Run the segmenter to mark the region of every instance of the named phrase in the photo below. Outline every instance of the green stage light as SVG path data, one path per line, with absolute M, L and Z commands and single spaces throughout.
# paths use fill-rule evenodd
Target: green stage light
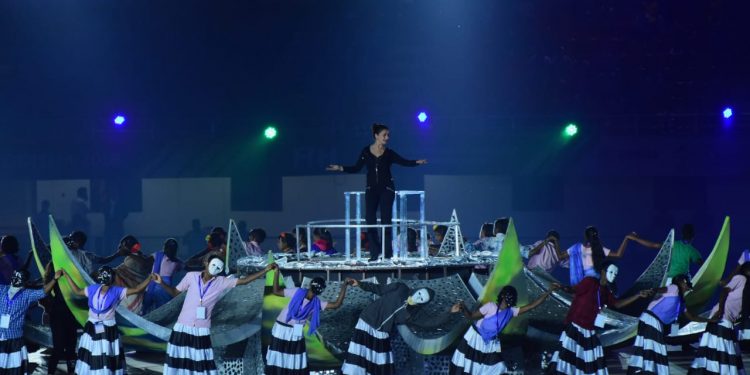
M 273 126 L 269 126 L 264 130 L 264 134 L 265 138 L 270 140 L 275 138 L 276 137 L 278 133 L 277 129 Z
M 564 128 L 564 132 L 565 136 L 570 137 L 571 137 L 575 136 L 578 132 L 578 128 L 576 124 L 572 123 L 570 123 Z

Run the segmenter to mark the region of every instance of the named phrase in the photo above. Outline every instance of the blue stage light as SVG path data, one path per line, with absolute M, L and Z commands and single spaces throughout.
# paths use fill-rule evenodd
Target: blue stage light
M 420 112 L 417 117 L 418 120 L 422 123 L 424 123 L 427 119 L 428 117 L 426 113 L 424 112 Z
M 125 117 L 121 115 L 117 115 L 114 119 L 113 121 L 115 125 L 120 126 L 122 126 L 125 122 L 126 121 Z

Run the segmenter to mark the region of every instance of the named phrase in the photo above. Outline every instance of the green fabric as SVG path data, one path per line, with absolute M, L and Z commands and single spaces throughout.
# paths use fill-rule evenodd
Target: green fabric
M 668 273 L 668 277 L 674 277 L 683 274 L 689 273 L 689 267 L 691 263 L 697 263 L 702 258 L 701 255 L 696 248 L 692 246 L 692 244 L 681 241 L 675 241 L 672 251 L 669 270 Z

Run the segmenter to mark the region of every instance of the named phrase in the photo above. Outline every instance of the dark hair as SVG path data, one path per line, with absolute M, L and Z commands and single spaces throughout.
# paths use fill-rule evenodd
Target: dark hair
M 605 264 L 606 255 L 605 255 L 602 244 L 599 237 L 599 233 L 597 227 L 590 226 L 585 229 L 584 235 L 586 240 L 589 244 L 592 250 L 592 257 L 594 268 L 598 273 L 607 268 L 609 264 Z
M 83 249 L 85 245 L 87 242 L 87 236 L 84 232 L 79 230 L 74 230 L 76 231 L 71 232 L 69 236 L 68 236 L 70 240 L 77 243 L 80 249 Z
M 332 247 L 333 245 L 333 241 L 332 234 L 325 228 L 316 228 L 313 233 L 314 237 L 316 235 L 321 239 L 327 243 L 328 247 Z
M 282 232 L 278 237 L 287 247 L 295 249 L 297 245 L 297 241 L 295 236 L 291 233 L 287 232 Z
M 493 229 L 494 227 L 492 223 L 483 223 L 480 229 L 480 236 L 491 237 L 493 236 Z
M 0 248 L 4 254 L 16 254 L 19 250 L 19 243 L 16 237 L 12 235 L 4 235 L 0 241 Z
M 177 261 L 176 256 L 178 248 L 178 243 L 176 239 L 172 238 L 168 238 L 164 243 L 163 245 L 163 249 L 164 253 L 167 257 L 169 259 L 172 261 Z
M 690 279 L 688 275 L 684 274 L 680 274 L 672 278 L 672 284 L 673 284 L 679 287 L 679 284 L 684 281 L 688 283 L 688 285 L 692 286 L 692 284 Z M 680 295 L 682 296 L 682 291 L 680 291 Z
M 218 233 L 214 232 L 209 235 L 208 242 L 211 246 L 213 248 L 219 248 L 225 243 L 221 233 Z
M 265 239 L 266 237 L 266 233 L 264 229 L 260 228 L 255 228 L 250 231 L 249 236 L 250 240 L 253 241 L 257 242 L 258 244 L 262 243 Z
M 379 134 L 383 131 L 385 130 L 389 130 L 389 129 L 386 125 L 378 123 L 373 123 L 372 128 L 373 137 L 374 137 Z
M 517 301 L 518 294 L 516 289 L 512 285 L 508 285 L 503 287 L 499 293 L 498 292 L 497 303 L 500 304 L 502 300 L 505 300 L 508 307 L 512 307 L 516 305 Z
M 695 230 L 693 225 L 691 224 L 684 224 L 682 228 L 682 239 L 688 241 L 690 241 L 694 239 L 695 235 Z
M 324 281 L 326 280 L 321 277 L 316 277 L 311 280 L 311 281 L 309 285 L 309 290 L 311 290 L 315 295 L 319 295 L 324 291 L 326 287 L 326 282 Z
M 446 225 L 437 225 L 433 227 L 433 231 L 437 234 L 439 234 L 444 237 L 446 235 L 448 228 Z
M 560 239 L 560 234 L 555 230 L 551 230 L 547 232 L 547 237 L 553 237 L 559 241 Z
M 126 235 L 120 240 L 120 244 L 124 245 L 128 250 L 131 250 L 133 246 L 139 243 L 139 241 L 132 235 Z
M 495 220 L 493 228 L 493 235 L 497 235 L 499 233 L 506 234 L 509 224 L 509 218 L 505 217 L 503 217 Z
M 205 261 L 206 264 L 210 263 L 213 259 L 218 259 L 223 262 L 226 261 L 220 255 L 214 252 L 211 252 L 206 256 Z

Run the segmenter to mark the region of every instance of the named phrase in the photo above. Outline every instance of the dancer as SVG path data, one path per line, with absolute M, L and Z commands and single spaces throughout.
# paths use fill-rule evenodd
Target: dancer
M 628 374 L 647 374 L 670 375 L 669 366 L 665 342 L 666 334 L 663 329 L 676 322 L 680 314 L 684 313 L 689 320 L 700 322 L 708 322 L 708 320 L 692 314 L 686 309 L 684 294 L 693 288 L 688 275 L 678 275 L 673 278 L 671 285 L 656 290 L 661 296 L 650 303 L 646 311 L 641 314 L 638 326 L 638 331 L 634 345 L 634 353 L 629 360 L 628 369 Z
M 307 361 L 307 355 L 303 328 L 306 322 L 310 322 L 306 336 L 313 336 L 320 324 L 320 312 L 327 309 L 331 310 L 339 308 L 342 304 L 349 282 L 342 283 L 338 297 L 335 302 L 320 301 L 319 295 L 326 289 L 325 279 L 319 277 L 313 278 L 308 288 L 284 288 L 279 286 L 279 278 L 280 272 L 274 272 L 273 293 L 278 296 L 291 298 L 290 302 L 279 314 L 272 329 L 272 340 L 266 354 L 265 375 L 276 375 L 309 373 Z
M 695 236 L 694 226 L 691 224 L 685 224 L 682 228 L 681 239 L 674 242 L 671 252 L 669 267 L 667 275 L 667 285 L 672 284 L 671 279 L 679 275 L 687 275 L 690 277 L 690 264 L 702 265 L 703 261 L 701 254 L 692 244 Z M 646 247 L 660 250 L 663 243 L 649 241 L 638 236 L 634 233 L 630 234 L 631 239 Z M 734 275 L 733 273 L 729 278 Z
M 171 334 L 167 348 L 167 357 L 163 374 L 189 374 L 193 375 L 206 374 L 217 374 L 210 334 L 212 311 L 222 295 L 224 290 L 247 284 L 261 277 L 270 270 L 276 268 L 275 264 L 268 265 L 264 270 L 242 278 L 233 278 L 218 276 L 224 269 L 224 262 L 220 256 L 212 253 L 204 263 L 204 270 L 200 272 L 188 272 L 177 286 L 173 287 L 165 283 L 161 276 L 154 274 L 154 280 L 164 288 L 173 298 L 182 292 L 186 292 L 186 296 L 179 316 Z
M 479 375 L 501 374 L 507 372 L 507 368 L 504 363 L 499 336 L 512 318 L 523 314 L 539 306 L 551 293 L 559 288 L 559 284 L 553 284 L 550 290 L 531 303 L 522 307 L 515 307 L 517 299 L 517 290 L 512 286 L 504 286 L 498 295 L 497 302 L 490 302 L 483 305 L 477 310 L 472 312 L 462 301 L 454 305 L 450 312 L 462 312 L 468 319 L 477 320 L 467 331 L 451 359 L 449 374 L 456 375 L 470 374 Z
M 28 269 L 31 259 L 32 254 L 30 251 L 26 260 L 22 263 L 17 254 L 19 250 L 19 243 L 16 237 L 12 235 L 4 235 L 0 241 L 0 284 L 9 284 L 14 273 L 14 271 L 21 269 Z
M 566 327 L 560 338 L 562 349 L 554 353 L 550 366 L 553 374 L 579 375 L 590 374 L 604 375 L 608 374 L 603 349 L 595 330 L 596 325 L 603 327 L 601 312 L 605 307 L 610 306 L 621 308 L 630 304 L 640 298 L 648 298 L 652 292 L 645 290 L 635 295 L 625 299 L 617 300 L 608 287 L 615 279 L 619 271 L 618 267 L 609 261 L 605 261 L 598 267 L 599 273 L 599 278 L 587 276 L 576 286 L 563 288 L 568 292 L 574 293 L 574 297 L 565 320 Z
M 559 262 L 558 255 L 560 252 L 559 242 L 560 240 L 560 236 L 558 232 L 554 230 L 550 230 L 543 241 L 538 241 L 532 245 L 528 253 L 529 257 L 527 265 L 528 269 L 532 270 L 537 267 L 542 269 L 547 272 L 551 272 L 555 265 Z
M 169 285 L 173 284 L 173 274 L 181 269 L 182 262 L 177 258 L 178 244 L 177 240 L 173 238 L 169 238 L 164 242 L 162 251 L 158 251 L 149 258 L 153 259 L 152 273 L 160 275 L 162 280 Z M 158 308 L 168 302 L 172 298 L 165 290 L 157 285 L 153 280 L 149 285 L 144 296 L 143 309 L 143 313 L 146 314 Z
M 390 340 L 390 334 L 396 325 L 405 323 L 414 317 L 419 309 L 434 299 L 435 292 L 428 288 L 410 289 L 405 283 L 397 282 L 386 285 L 380 285 L 346 278 L 348 284 L 381 296 L 363 309 L 355 328 L 342 369 L 342 374 L 353 375 L 359 375 L 374 374 L 387 375 L 395 373 L 394 358 Z
M 28 374 L 28 353 L 24 342 L 23 333 L 24 317 L 28 308 L 37 301 L 45 297 L 52 289 L 62 275 L 61 271 L 56 272 L 51 280 L 45 284 L 43 289 L 27 289 L 26 285 L 29 279 L 29 272 L 25 270 L 17 270 L 12 273 L 10 285 L 0 284 L 0 322 L 0 374 Z
M 712 318 L 720 321 L 707 324 L 706 330 L 701 337 L 697 351 L 688 374 L 714 374 L 731 375 L 744 374 L 744 367 L 741 354 L 733 324 L 749 314 L 750 306 L 750 288 L 748 288 L 748 278 L 750 278 L 750 263 L 744 263 L 741 268 L 739 274 L 735 275 L 722 290 L 719 301 L 713 308 L 711 312 Z
M 74 373 L 81 374 L 125 374 L 125 353 L 119 339 L 119 333 L 115 319 L 115 311 L 120 302 L 128 296 L 141 293 L 145 290 L 151 280 L 150 276 L 134 288 L 124 288 L 113 285 L 116 275 L 115 270 L 108 266 L 101 266 L 96 274 L 97 284 L 90 285 L 81 290 L 66 271 L 62 271 L 75 295 L 88 297 L 89 315 L 78 344 L 77 359 Z
M 83 232 L 79 230 L 75 230 L 67 236 L 63 238 L 63 240 L 73 256 L 77 259 L 84 272 L 90 274 L 96 270 L 95 266 L 108 264 L 118 257 L 127 255 L 128 253 L 127 249 L 119 248 L 112 254 L 106 257 L 100 256 L 91 252 L 86 251 L 84 248 L 87 242 L 87 235 Z
M 278 248 L 281 253 L 296 253 L 297 241 L 293 233 L 286 232 L 283 232 L 278 236 L 277 245 Z
M 623 240 L 617 251 L 613 252 L 609 249 L 604 247 L 600 239 L 598 229 L 592 226 L 585 228 L 584 237 L 585 242 L 574 245 L 565 251 L 557 253 L 560 261 L 569 260 L 570 278 L 571 286 L 576 286 L 585 276 L 594 277 L 599 277 L 597 263 L 603 262 L 605 258 L 616 259 L 622 257 L 629 241 L 634 238 L 634 233 L 628 234 Z
M 392 214 L 392 207 L 395 196 L 395 187 L 391 172 L 391 165 L 395 163 L 404 166 L 412 166 L 422 165 L 427 163 L 426 159 L 408 160 L 403 158 L 394 151 L 386 147 L 390 134 L 388 126 L 375 123 L 372 127 L 374 142 L 362 150 L 355 165 L 347 166 L 332 164 L 327 167 L 327 171 L 342 171 L 348 173 L 358 173 L 363 166 L 367 166 L 367 179 L 365 199 L 366 203 L 366 225 L 373 225 L 377 224 L 376 210 L 380 207 L 380 222 L 383 226 L 391 224 Z M 381 253 L 380 237 L 376 228 L 368 228 L 368 241 L 371 261 L 376 261 Z M 385 258 L 390 258 L 392 254 L 391 240 L 392 234 L 390 230 L 385 229 L 385 238 L 382 247 Z
M 115 285 L 120 287 L 129 288 L 134 288 L 145 281 L 151 279 L 151 271 L 153 267 L 154 258 L 145 256 L 142 252 L 140 242 L 132 235 L 126 235 L 120 241 L 118 249 L 122 253 L 126 254 L 122 264 L 115 267 Z M 129 295 L 126 299 L 125 304 L 129 310 L 142 316 L 143 312 L 144 295 L 140 293 Z

